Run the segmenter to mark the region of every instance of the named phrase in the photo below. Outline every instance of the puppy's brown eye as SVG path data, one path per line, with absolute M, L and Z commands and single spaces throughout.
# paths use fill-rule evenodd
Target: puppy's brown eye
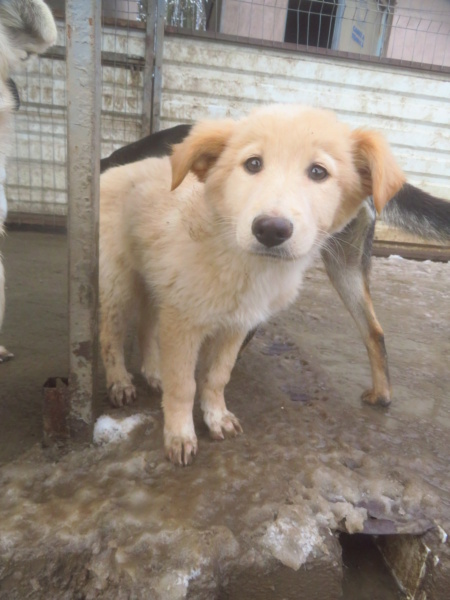
M 261 171 L 263 167 L 263 163 L 262 158 L 257 156 L 252 156 L 254 157 L 251 157 L 245 161 L 244 166 L 245 170 L 250 173 L 253 174 L 257 173 Z
M 309 167 L 308 172 L 308 177 L 314 181 L 321 181 L 325 180 L 328 176 L 329 175 L 326 169 L 320 165 L 318 164 L 314 164 Z

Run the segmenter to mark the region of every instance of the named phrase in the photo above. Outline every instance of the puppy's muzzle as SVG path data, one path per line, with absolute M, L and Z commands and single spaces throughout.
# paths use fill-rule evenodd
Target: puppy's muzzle
M 274 217 L 266 215 L 262 215 L 254 218 L 252 225 L 252 233 L 260 243 L 269 248 L 280 245 L 290 238 L 293 232 L 293 226 L 292 222 L 285 218 L 279 217 Z

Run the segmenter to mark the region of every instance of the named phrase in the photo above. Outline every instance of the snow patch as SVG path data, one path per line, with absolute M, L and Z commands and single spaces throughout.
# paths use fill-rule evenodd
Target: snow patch
M 179 585 L 181 585 L 187 589 L 190 581 L 199 577 L 202 571 L 198 568 L 194 568 L 196 569 L 191 569 L 189 573 L 178 573 L 177 582 L 175 582 Z
M 322 538 L 319 532 L 316 522 L 310 518 L 301 523 L 287 516 L 278 519 L 269 526 L 263 538 L 262 543 L 272 554 L 276 558 L 285 565 L 297 571 L 306 561 L 309 555 L 316 549 L 322 546 Z
M 94 443 L 99 444 L 115 443 L 126 439 L 132 430 L 133 431 L 139 425 L 149 422 L 152 419 L 147 415 L 141 414 L 137 414 L 121 419 L 115 419 L 108 415 L 103 415 L 99 417 L 95 424 L 93 437 Z

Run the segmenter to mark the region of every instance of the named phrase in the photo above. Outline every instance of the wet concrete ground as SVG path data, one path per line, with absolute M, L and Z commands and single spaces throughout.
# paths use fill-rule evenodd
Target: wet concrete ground
M 140 379 L 137 405 L 122 411 L 103 408 L 116 417 L 141 412 L 148 420 L 123 443 L 79 449 L 57 459 L 40 448 L 42 385 L 49 376 L 67 376 L 66 238 L 59 235 L 17 232 L 9 234 L 3 244 L 7 282 L 7 314 L 0 342 L 15 354 L 15 360 L 0 366 L 0 487 L 5 491 L 0 498 L 0 598 L 195 598 L 241 599 L 342 598 L 343 566 L 336 531 L 416 534 L 435 526 L 450 531 L 450 482 L 448 476 L 448 449 L 450 445 L 450 351 L 449 330 L 450 264 L 420 263 L 391 258 L 374 260 L 372 290 L 376 311 L 385 331 L 393 385 L 393 406 L 386 411 L 363 406 L 358 398 L 371 381 L 368 360 L 360 337 L 320 265 L 307 275 L 302 295 L 294 307 L 262 328 L 236 366 L 227 393 L 229 408 L 240 418 L 245 435 L 220 443 L 210 441 L 196 413 L 200 453 L 192 469 L 177 469 L 163 459 L 160 398 L 150 395 Z M 397 597 L 398 593 L 380 590 L 381 576 L 376 567 L 373 580 L 364 577 L 356 592 L 344 577 L 344 600 Z M 440 591 L 449 583 L 448 546 L 436 544 L 432 551 L 439 561 L 428 600 L 445 600 Z M 139 372 L 136 344 L 129 340 L 132 371 Z

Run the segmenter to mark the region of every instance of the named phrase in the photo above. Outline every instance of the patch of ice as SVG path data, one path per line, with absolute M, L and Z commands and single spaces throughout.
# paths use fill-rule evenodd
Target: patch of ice
M 121 419 L 115 419 L 108 415 L 103 415 L 97 419 L 94 428 L 94 436 L 93 434 L 94 443 L 99 444 L 114 443 L 119 442 L 127 438 L 131 431 L 141 424 L 148 422 L 151 418 L 147 415 L 141 414 L 137 414 Z
M 388 260 L 404 260 L 402 256 L 393 254 L 388 257 Z
M 200 576 L 201 572 L 202 571 L 198 568 L 194 569 L 190 569 L 192 570 L 188 573 L 178 573 L 177 581 L 176 583 L 183 586 L 187 589 L 191 580 L 195 579 Z
M 322 540 L 316 522 L 312 519 L 308 519 L 303 523 L 299 523 L 288 517 L 281 517 L 269 526 L 262 540 L 264 546 L 269 549 L 273 556 L 285 565 L 297 571 L 306 561 L 311 552 L 322 544 Z
M 448 537 L 448 535 L 443 528 L 439 525 L 437 525 L 437 528 L 441 542 L 443 543 L 447 543 Z

